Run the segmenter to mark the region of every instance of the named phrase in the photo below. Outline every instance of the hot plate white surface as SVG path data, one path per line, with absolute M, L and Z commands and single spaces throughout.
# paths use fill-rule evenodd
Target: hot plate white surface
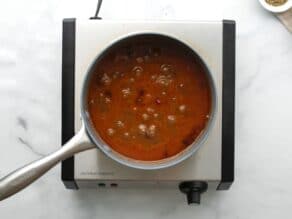
M 105 156 L 100 150 L 95 149 L 75 155 L 74 160 L 74 174 L 78 186 L 82 188 L 78 180 L 91 180 L 91 187 L 96 187 L 100 181 L 92 181 L 95 180 L 109 180 L 108 183 L 114 182 L 111 180 L 122 180 L 139 181 L 146 180 L 154 183 L 158 181 L 168 180 L 177 181 L 173 186 L 177 189 L 179 181 L 188 180 L 193 180 L 220 181 L 221 177 L 221 145 L 222 85 L 222 21 L 205 22 L 183 21 L 154 21 L 150 22 L 136 21 L 115 21 L 113 20 L 103 21 L 76 19 L 75 68 L 75 131 L 78 132 L 81 126 L 80 113 L 80 97 L 84 78 L 89 67 L 95 59 L 98 54 L 118 39 L 134 33 L 158 33 L 167 35 L 178 39 L 186 44 L 199 54 L 206 64 L 213 79 L 216 92 L 216 109 L 214 115 L 214 121 L 206 139 L 196 153 L 188 159 L 173 167 L 161 170 L 149 171 L 139 170 L 121 165 Z

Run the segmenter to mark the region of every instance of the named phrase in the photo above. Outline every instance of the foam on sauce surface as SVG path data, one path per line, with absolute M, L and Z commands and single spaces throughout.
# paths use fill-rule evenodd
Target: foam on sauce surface
M 140 40 L 111 49 L 100 61 L 95 70 L 95 74 L 89 83 L 88 100 L 88 108 L 91 120 L 95 129 L 102 139 L 114 150 L 128 157 L 139 160 L 160 160 L 174 155 L 180 152 L 191 144 L 205 128 L 208 121 L 211 108 L 211 91 L 207 75 L 196 57 L 188 51 L 172 43 L 163 41 L 146 41 Z

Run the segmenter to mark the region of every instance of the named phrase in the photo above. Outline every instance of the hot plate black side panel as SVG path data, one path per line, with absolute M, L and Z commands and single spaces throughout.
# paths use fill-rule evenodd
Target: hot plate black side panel
M 223 20 L 223 88 L 222 93 L 223 97 L 222 112 L 222 154 L 221 181 L 218 186 L 216 190 L 225 190 L 229 188 L 234 180 L 234 139 L 235 117 L 235 39 L 236 33 L 235 28 L 236 26 L 235 21 L 227 20 Z
M 75 18 L 69 19 L 63 19 L 63 27 L 62 50 L 62 123 L 61 127 L 62 131 L 62 145 L 66 143 L 74 134 L 74 84 L 75 76 L 74 78 L 75 68 Z M 63 161 L 61 167 L 61 171 L 62 179 L 67 189 L 78 189 L 77 185 L 74 178 L 74 156 Z

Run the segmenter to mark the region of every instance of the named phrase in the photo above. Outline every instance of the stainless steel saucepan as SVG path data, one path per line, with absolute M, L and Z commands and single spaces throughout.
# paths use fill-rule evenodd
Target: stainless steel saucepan
M 77 153 L 90 149 L 97 148 L 104 152 L 107 156 L 123 165 L 134 168 L 146 170 L 152 170 L 170 167 L 179 163 L 194 154 L 206 137 L 211 125 L 213 121 L 216 104 L 216 98 L 213 80 L 209 71 L 206 65 L 196 52 L 184 43 L 174 37 L 168 36 L 158 33 L 135 33 L 123 37 L 111 43 L 100 53 L 96 57 L 85 76 L 81 97 L 81 116 L 83 124 L 82 127 L 78 133 L 57 151 L 29 164 L 14 171 L 0 180 L 0 201 L 18 192 L 33 182 L 62 160 L 68 158 Z M 154 39 L 174 42 L 184 49 L 192 53 L 197 60 L 205 67 L 205 71 L 208 76 L 212 93 L 212 107 L 209 121 L 206 128 L 194 142 L 184 150 L 175 156 L 160 160 L 154 161 L 145 161 L 135 160 L 128 157 L 124 156 L 113 150 L 103 141 L 95 130 L 93 126 L 87 109 L 88 105 L 87 100 L 87 95 L 89 83 L 93 76 L 97 65 L 99 65 L 100 59 L 112 49 L 124 43 L 133 40 L 145 38 L 146 39 L 150 37 L 153 41 Z

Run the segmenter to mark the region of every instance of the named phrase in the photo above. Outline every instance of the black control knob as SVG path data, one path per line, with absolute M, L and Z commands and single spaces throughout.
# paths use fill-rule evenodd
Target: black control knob
M 186 182 L 182 182 L 179 186 L 180 191 L 186 194 L 187 196 L 187 200 L 188 204 L 200 204 L 200 199 L 201 193 L 205 192 L 207 190 L 208 186 L 209 185 L 205 182 L 199 181 L 188 181 Z

